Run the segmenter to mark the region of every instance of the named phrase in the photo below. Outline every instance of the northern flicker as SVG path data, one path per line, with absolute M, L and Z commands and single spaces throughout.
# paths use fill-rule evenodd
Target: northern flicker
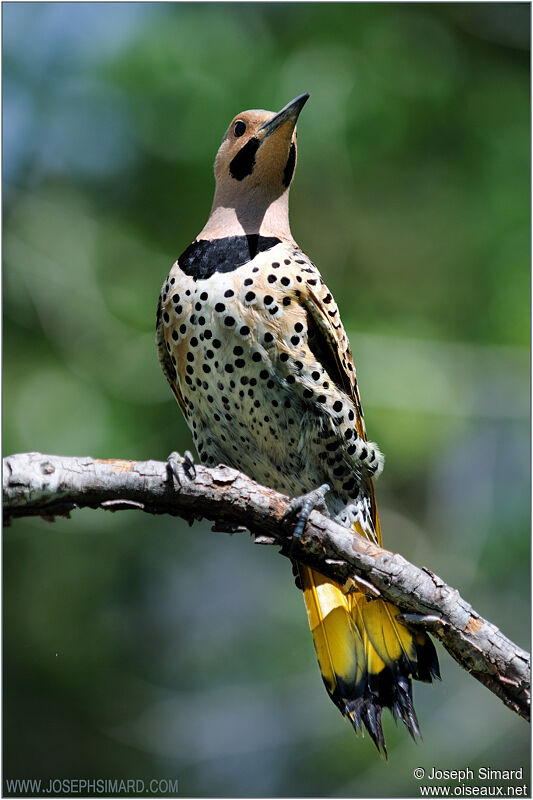
M 256 481 L 293 497 L 323 498 L 328 514 L 360 535 L 381 545 L 381 534 L 372 481 L 382 470 L 383 458 L 376 444 L 367 441 L 353 359 L 336 303 L 314 264 L 298 247 L 289 229 L 288 198 L 297 158 L 296 121 L 309 95 L 303 93 L 278 113 L 254 109 L 238 114 L 228 127 L 215 160 L 216 189 L 209 219 L 192 244 L 179 256 L 162 287 L 157 314 L 157 340 L 160 363 L 188 423 L 201 461 L 210 467 L 222 463 L 246 473 Z M 381 717 L 384 706 L 401 719 L 414 739 L 420 733 L 412 699 L 411 678 L 429 682 L 440 675 L 434 645 L 424 632 L 408 627 L 397 620 L 398 608 L 380 599 L 369 599 L 361 592 L 344 593 L 342 587 L 302 564 L 297 567 L 320 669 L 328 694 L 357 731 L 366 728 L 380 752 L 386 753 Z

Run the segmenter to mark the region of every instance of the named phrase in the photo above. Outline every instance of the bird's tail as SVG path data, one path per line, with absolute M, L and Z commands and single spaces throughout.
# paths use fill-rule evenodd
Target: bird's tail
M 399 610 L 392 604 L 380 599 L 369 599 L 360 592 L 345 594 L 339 586 L 310 568 L 300 565 L 299 570 L 310 626 L 321 672 L 328 693 L 343 714 L 349 718 L 356 731 L 366 728 L 380 753 L 387 756 L 381 721 L 382 709 L 389 708 L 394 718 L 403 721 L 413 739 L 420 735 L 417 717 L 413 706 L 411 678 L 431 683 L 433 677 L 440 677 L 437 656 L 433 644 L 425 632 L 413 631 L 397 620 Z

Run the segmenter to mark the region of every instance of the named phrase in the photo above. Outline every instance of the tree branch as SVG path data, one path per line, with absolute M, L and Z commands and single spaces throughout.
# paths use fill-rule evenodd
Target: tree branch
M 484 619 L 452 588 L 429 570 L 412 565 L 401 556 L 376 546 L 317 512 L 312 512 L 303 537 L 293 540 L 291 536 L 294 524 L 282 519 L 288 504 L 287 497 L 258 484 L 235 470 L 221 466 L 210 469 L 199 465 L 189 479 L 185 472 L 177 481 L 167 462 L 135 462 L 116 459 L 100 460 L 87 457 L 72 458 L 29 453 L 11 455 L 4 459 L 4 511 L 6 525 L 15 517 L 38 516 L 51 520 L 57 515 L 68 516 L 73 509 L 84 507 L 112 510 L 137 509 L 154 514 L 169 514 L 181 517 L 190 522 L 204 517 L 217 523 L 213 529 L 229 532 L 245 528 L 251 531 L 257 543 L 281 546 L 281 553 L 314 568 L 344 586 L 351 581 L 369 596 L 379 596 L 398 605 L 408 625 L 421 624 L 437 637 L 456 661 L 502 700 L 511 709 L 529 721 L 530 682 L 529 654 L 511 642 L 491 623 Z

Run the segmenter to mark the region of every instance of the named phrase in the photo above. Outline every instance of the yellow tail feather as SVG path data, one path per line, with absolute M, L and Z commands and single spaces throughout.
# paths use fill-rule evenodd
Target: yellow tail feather
M 387 602 L 379 600 L 368 600 L 359 594 L 355 600 L 359 607 L 365 631 L 373 646 L 385 664 L 391 666 L 401 659 L 402 655 L 409 661 L 416 661 L 416 650 L 414 646 L 412 633 L 394 618 L 400 612 L 396 607 Z
M 350 612 L 349 599 L 338 586 L 308 567 L 300 565 L 300 575 L 309 622 L 322 675 L 329 692 L 333 694 L 339 681 L 349 684 L 357 683 L 362 679 L 364 671 L 364 662 L 361 658 L 363 647 L 359 632 L 354 625 Z

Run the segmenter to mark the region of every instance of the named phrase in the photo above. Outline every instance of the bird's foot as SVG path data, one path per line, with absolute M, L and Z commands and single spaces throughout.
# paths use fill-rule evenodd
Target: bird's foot
M 311 513 L 314 509 L 321 510 L 327 514 L 328 510 L 325 501 L 325 497 L 331 488 L 328 483 L 323 485 L 308 493 L 292 499 L 282 519 L 285 520 L 291 517 L 296 517 L 296 524 L 293 533 L 293 540 L 300 537 L 303 533 L 306 524 Z
M 178 452 L 173 452 L 168 456 L 167 460 L 170 471 L 173 477 L 177 482 L 179 486 L 182 486 L 185 482 L 194 480 L 196 477 L 196 471 L 193 457 L 190 451 L 185 451 L 183 458 Z

